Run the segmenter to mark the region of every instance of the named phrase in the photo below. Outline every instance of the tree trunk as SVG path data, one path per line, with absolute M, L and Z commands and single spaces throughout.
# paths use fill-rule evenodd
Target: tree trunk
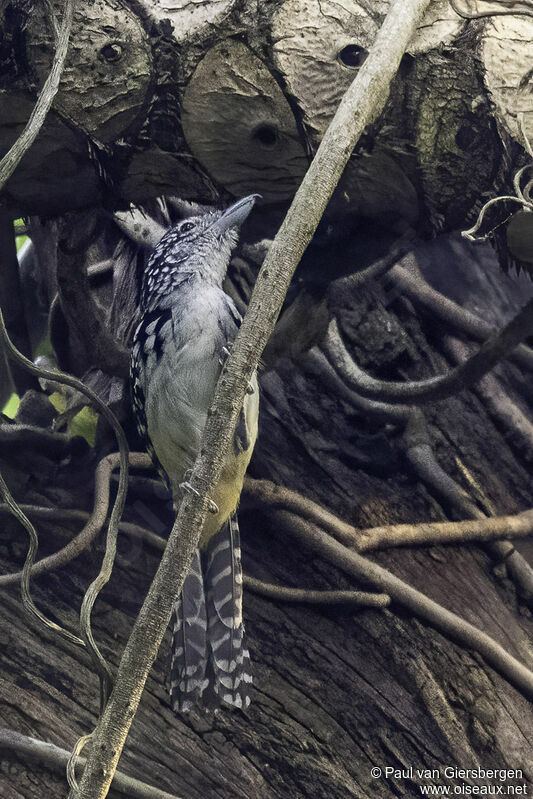
M 238 196 L 259 191 L 267 203 L 290 199 L 339 101 L 365 57 L 390 2 L 344 0 L 340 3 L 299 0 L 254 5 L 222 0 L 199 4 L 84 0 L 76 4 L 74 31 L 62 83 L 44 129 L 6 188 L 4 200 L 14 215 L 59 213 L 104 202 L 109 208 L 174 193 L 185 199 L 211 203 L 222 189 Z M 385 111 L 357 147 L 329 211 L 339 225 L 356 215 L 402 219 L 425 230 L 456 229 L 487 195 L 507 186 L 524 153 L 517 113 L 523 113 L 524 132 L 533 136 L 533 107 L 529 88 L 533 22 L 526 16 L 504 16 L 466 22 L 444 0 L 433 4 L 404 60 Z M 3 13 L 2 77 L 0 81 L 0 152 L 5 152 L 29 117 L 35 93 L 42 86 L 52 59 L 52 28 L 44 6 L 33 6 L 29 15 L 23 3 L 12 1 Z
M 168 706 L 164 684 L 169 654 L 168 638 L 152 673 L 120 769 L 183 797 L 383 797 L 415 795 L 423 779 L 395 776 L 374 780 L 370 768 L 522 768 L 524 783 L 531 779 L 531 704 L 480 659 L 395 606 L 388 611 L 312 608 L 267 600 L 246 592 L 245 613 L 255 679 L 250 713 L 220 711 L 216 716 L 175 717 Z M 305 359 L 282 361 L 262 377 L 261 432 L 250 472 L 300 491 L 358 526 L 443 519 L 455 513 L 420 483 L 403 456 L 400 430 L 362 416 L 307 371 Z M 92 729 L 97 711 L 97 681 L 84 654 L 67 644 L 50 640 L 24 615 L 16 591 L 8 591 L 2 604 L 2 725 L 70 749 L 79 735 Z M 376 555 L 376 560 L 435 600 L 482 628 L 525 663 L 531 662 L 528 638 L 532 629 L 527 605 L 480 546 L 396 550 Z M 427 414 L 439 461 L 469 492 L 468 472 L 499 514 L 527 508 L 531 495 L 530 456 L 489 413 L 475 393 L 466 393 L 431 407 Z M 378 374 L 415 377 L 446 366 L 440 345 L 444 332 L 433 320 L 419 320 L 406 300 L 376 284 L 333 308 L 363 367 L 367 361 Z M 2 446 L 1 466 L 19 501 L 63 507 L 89 507 L 95 454 L 77 438 L 50 454 L 38 446 Z M 485 252 L 476 262 L 454 240 L 426 247 L 419 259 L 429 277 L 494 323 L 501 323 L 531 290 L 529 283 L 503 276 Z M 245 572 L 274 583 L 309 588 L 349 588 L 354 582 L 298 545 L 262 511 L 242 511 Z M 123 534 L 113 580 L 97 603 L 94 615 L 95 636 L 114 667 L 155 568 L 158 553 Z M 40 607 L 74 625 L 76 606 L 101 557 L 101 544 L 56 574 L 36 579 L 33 593 Z M 43 766 L 16 760 L 10 752 L 4 761 L 2 796 L 19 797 L 65 796 L 64 778 Z M 171 516 L 167 505 L 134 479 L 126 516 L 161 533 Z M 3 530 L 3 572 L 19 568 L 25 543 L 17 524 L 9 519 Z M 507 365 L 498 371 L 513 400 L 531 409 L 517 368 Z M 55 549 L 72 534 L 57 525 L 40 524 L 42 555 Z M 461 786 L 459 777 L 443 783 Z
M 50 301 L 57 291 L 57 239 L 68 234 L 66 212 L 87 208 L 100 220 L 97 239 L 79 251 L 85 265 L 114 255 L 114 276 L 91 278 L 96 329 L 105 319 L 118 339 L 127 344 L 135 306 L 135 271 L 150 249 L 126 241 L 122 229 L 134 223 L 109 213 L 141 201 L 160 225 L 167 213 L 186 213 L 185 200 L 208 203 L 259 191 L 265 202 L 244 233 L 245 243 L 234 260 L 227 289 L 243 309 L 256 268 L 257 241 L 272 236 L 345 89 L 371 45 L 389 2 L 289 0 L 254 4 L 217 0 L 201 3 L 79 0 L 63 84 L 42 132 L 1 195 L 7 215 L 40 215 L 31 222 L 39 275 Z M 316 371 L 305 351 L 320 343 L 330 317 L 336 316 L 346 345 L 361 367 L 387 380 L 419 379 L 451 368 L 459 344 L 446 326 L 411 303 L 388 277 L 349 291 L 332 282 L 382 256 L 407 225 L 421 236 L 459 228 L 488 198 L 509 190 L 513 173 L 526 161 L 515 113 L 524 112 L 524 131 L 533 137 L 530 83 L 531 19 L 507 16 L 466 21 L 439 0 L 404 58 L 385 111 L 360 142 L 300 269 L 261 377 L 260 434 L 249 473 L 299 491 L 361 529 L 379 524 L 461 518 L 461 512 L 420 480 L 406 456 L 402 426 L 363 413 Z M 151 674 L 120 765 L 122 771 L 186 799 L 377 798 L 420 795 L 419 786 L 435 782 L 457 790 L 467 784 L 533 784 L 532 704 L 480 658 L 394 604 L 386 611 L 290 604 L 246 592 L 244 613 L 254 671 L 251 710 L 175 717 L 167 701 L 169 634 Z M 531 395 L 522 369 L 507 361 L 487 384 L 425 409 L 437 461 L 486 513 L 513 513 L 531 505 Z M 17 588 L 3 589 L 0 611 L 0 725 L 69 749 L 94 727 L 98 713 L 98 682 L 86 653 L 49 635 L 24 614 Z M 483 547 L 471 544 L 390 550 L 370 556 L 420 591 L 485 631 L 531 668 L 531 595 L 520 595 L 505 569 Z M 19 503 L 90 510 L 94 467 L 115 446 L 102 425 L 93 449 L 81 439 L 49 434 L 55 413 L 43 393 L 26 392 L 16 422 L 34 426 L 30 431 L 1 419 L 0 469 Z M 445 235 L 417 247 L 418 262 L 427 281 L 495 326 L 503 325 L 533 292 L 528 278 L 502 274 L 489 247 L 477 250 Z M 7 151 L 27 120 L 52 60 L 52 28 L 44 6 L 1 1 L 0 153 Z M 295 543 L 274 512 L 253 508 L 245 495 L 241 515 L 244 572 L 269 582 L 316 589 L 359 588 L 346 574 Z M 114 669 L 160 557 L 148 544 L 121 532 L 117 565 L 93 613 L 94 637 Z M 60 364 L 91 381 L 118 411 L 135 447 L 125 381 L 104 380 L 62 285 L 51 311 L 51 335 Z M 33 597 L 46 614 L 74 627 L 83 592 L 98 570 L 103 550 L 101 541 L 69 565 L 32 581 Z M 8 799 L 66 796 L 65 775 L 6 751 L 1 759 L 0 794 Z M 173 520 L 169 498 L 141 476 L 132 480 L 125 517 L 163 536 Z M 2 574 L 20 569 L 27 546 L 22 528 L 6 514 L 0 538 Z M 53 552 L 74 536 L 71 524 L 39 520 L 40 556 Z M 520 769 L 516 778 L 495 780 L 445 775 L 445 768 Z M 179 197 L 162 210 L 152 198 L 165 194 Z M 416 769 L 438 769 L 441 779 L 417 776 Z M 531 544 L 516 545 L 531 562 Z M 147 219 L 145 240 L 156 234 Z

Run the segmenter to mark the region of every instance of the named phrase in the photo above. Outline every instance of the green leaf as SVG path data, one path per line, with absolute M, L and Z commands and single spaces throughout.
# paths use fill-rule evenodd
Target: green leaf
M 16 416 L 20 402 L 19 396 L 17 394 L 13 393 L 4 407 L 2 412 L 8 417 L 12 419 Z
M 19 251 L 28 237 L 25 235 L 21 236 L 17 236 L 15 240 L 16 240 L 16 246 L 17 252 Z M 17 219 L 15 223 L 16 224 L 23 224 L 23 219 Z
M 67 426 L 67 433 L 70 437 L 79 436 L 83 437 L 92 448 L 95 444 L 96 430 L 98 419 L 98 415 L 90 406 L 85 406 L 69 420 Z M 66 399 L 64 395 L 57 392 L 50 395 L 49 400 L 56 410 L 61 414 L 65 413 L 66 403 Z
M 92 448 L 95 444 L 96 432 L 96 428 L 98 420 L 98 415 L 90 406 L 84 406 L 77 415 L 73 418 L 68 427 L 69 434 L 73 436 L 77 435 L 83 437 Z

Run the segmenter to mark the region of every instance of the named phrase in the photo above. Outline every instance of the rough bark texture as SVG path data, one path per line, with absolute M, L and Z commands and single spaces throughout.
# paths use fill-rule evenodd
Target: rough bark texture
M 480 660 L 396 608 L 385 612 L 297 607 L 245 594 L 245 612 L 255 675 L 252 707 L 248 715 L 223 711 L 215 717 L 174 718 L 168 706 L 164 684 L 168 660 L 168 638 L 153 670 L 120 769 L 184 797 L 384 797 L 416 795 L 417 787 L 407 779 L 375 780 L 369 775 L 372 765 L 402 767 L 480 766 L 524 769 L 526 782 L 533 777 L 531 705 Z M 404 461 L 399 431 L 362 417 L 305 371 L 305 363 L 286 360 L 263 376 L 261 432 L 251 471 L 254 476 L 269 477 L 321 502 L 357 525 L 445 518 L 453 513 L 421 486 Z M 14 590 L 2 596 L 2 724 L 68 748 L 94 725 L 98 685 L 84 654 L 56 641 L 50 643 L 24 615 Z M 396 551 L 375 556 L 380 562 L 441 603 L 486 630 L 524 662 L 531 663 L 528 637 L 533 632 L 528 610 L 480 547 L 471 546 Z M 530 504 L 531 482 L 526 453 L 494 422 L 474 393 L 432 407 L 428 414 L 439 460 L 470 492 L 458 465 L 463 464 L 499 512 L 518 510 Z M 445 365 L 438 343 L 444 332 L 432 321 L 418 321 L 407 301 L 377 284 L 335 306 L 343 331 L 362 364 L 387 377 L 420 376 Z M 76 438 L 69 449 L 52 456 L 39 447 L 0 451 L 1 466 L 16 495 L 28 502 L 80 507 L 89 505 L 94 453 Z M 441 243 L 422 254 L 422 266 L 432 281 L 494 323 L 501 323 L 531 288 L 503 276 L 487 257 L 477 263 L 461 258 L 457 244 Z M 339 572 L 294 545 L 290 537 L 260 513 L 242 513 L 245 570 L 257 577 L 293 586 L 346 589 L 351 583 Z M 156 566 L 156 552 L 124 537 L 114 578 L 94 609 L 96 638 L 114 667 Z M 61 572 L 36 581 L 36 600 L 63 620 L 75 623 L 73 610 L 101 555 L 100 545 Z M 29 765 L 8 755 L 3 759 L 2 795 L 14 799 L 65 795 L 65 781 L 38 764 Z M 170 522 L 169 507 L 140 483 L 133 485 L 127 516 L 162 532 L 154 514 Z M 2 571 L 19 567 L 25 543 L 15 522 L 3 526 Z M 516 367 L 505 366 L 500 377 L 518 403 L 528 403 Z M 43 554 L 57 547 L 70 534 L 59 527 L 40 527 Z M 35 421 L 36 409 L 25 411 Z
M 89 264 L 115 253 L 114 276 L 90 278 L 94 302 L 119 340 L 127 343 L 135 306 L 135 272 L 143 265 L 143 248 L 127 242 L 108 212 L 141 200 L 160 225 L 188 211 L 182 203 L 161 207 L 152 200 L 161 193 L 206 203 L 251 191 L 263 193 L 266 204 L 243 233 L 248 243 L 272 236 L 343 91 L 364 58 L 389 4 L 386 0 L 274 0 L 270 3 L 79 0 L 76 5 L 76 33 L 54 111 L 1 197 L 6 215 L 30 214 L 37 261 L 22 278 L 25 300 L 29 276 L 41 288 L 46 314 L 57 289 L 57 214 L 95 205 L 100 213 L 97 238 L 79 257 Z M 353 292 L 326 292 L 329 282 L 380 257 L 407 223 L 423 234 L 466 226 L 466 217 L 502 188 L 525 161 L 515 114 L 522 110 L 531 137 L 531 22 L 524 17 L 465 22 L 444 2 L 435 2 L 399 71 L 386 110 L 357 147 L 319 231 L 299 268 L 290 307 L 282 318 L 262 376 L 261 430 L 250 473 L 296 489 L 359 526 L 456 518 L 456 512 L 420 483 L 404 456 L 401 429 L 363 415 L 316 376 L 300 351 L 319 341 L 333 312 L 351 352 L 363 368 L 384 379 L 421 378 L 445 369 L 455 351 L 448 329 L 412 306 L 386 278 Z M 482 661 L 396 607 L 385 612 L 294 606 L 245 593 L 245 614 L 256 680 L 250 712 L 176 718 L 168 706 L 164 684 L 169 660 L 168 636 L 150 678 L 119 768 L 184 798 L 359 799 L 418 795 L 418 786 L 408 779 L 372 779 L 371 766 L 520 768 L 532 782 L 532 706 Z M 522 431 L 508 426 L 504 390 L 528 419 L 533 405 L 525 373 L 510 365 L 495 370 L 499 395 L 491 384 L 426 410 L 438 460 L 480 507 L 507 514 L 531 506 L 531 450 Z M 2 592 L 0 604 L 0 724 L 70 749 L 80 735 L 93 729 L 98 708 L 98 685 L 85 654 L 47 637 L 24 616 L 16 590 Z M 387 568 L 484 630 L 531 668 L 531 597 L 522 598 L 482 547 L 471 546 L 390 551 L 374 557 Z M 99 428 L 95 451 L 78 438 L 53 448 L 35 433 L 18 448 L 2 432 L 9 422 L 0 423 L 0 469 L 20 502 L 89 509 L 95 463 L 112 445 L 105 430 Z M 26 122 L 51 60 L 51 26 L 38 5 L 27 18 L 29 3 L 0 1 L 0 154 L 6 151 Z M 532 291 L 527 279 L 504 276 L 486 250 L 476 259 L 453 239 L 419 247 L 421 269 L 434 286 L 496 326 L 509 319 Z M 244 570 L 270 582 L 310 588 L 353 588 L 345 575 L 301 548 L 264 513 L 242 512 Z M 122 535 L 116 571 L 93 612 L 96 638 L 114 668 L 155 570 L 158 553 Z M 71 624 L 86 586 L 98 569 L 102 541 L 63 571 L 35 580 L 34 596 L 47 613 Z M 0 794 L 7 799 L 66 796 L 64 776 L 1 752 Z M 126 516 L 163 535 L 173 519 L 168 501 L 139 478 L 132 483 Z M 56 301 L 51 312 L 51 334 L 60 365 L 82 375 L 88 369 L 75 321 Z M 2 517 L 0 556 L 3 573 L 21 568 L 26 539 L 15 521 Z M 257 268 L 245 246 L 233 263 L 229 290 L 242 310 Z M 26 393 L 17 421 L 50 428 L 54 413 L 43 395 Z M 106 382 L 100 372 L 85 377 L 119 410 L 130 434 L 131 423 L 121 381 Z M 42 555 L 53 551 L 74 534 L 72 528 L 40 523 Z M 36 331 L 39 314 L 25 312 L 32 342 Z M 471 12 L 496 3 L 459 2 Z M 532 545 L 522 541 L 518 547 L 533 562 Z
M 343 94 L 369 49 L 390 3 L 349 0 L 333 3 L 316 0 L 275 0 L 257 5 L 223 0 L 197 4 L 105 0 L 77 2 L 75 31 L 62 86 L 44 130 L 8 186 L 5 198 L 11 213 L 52 214 L 103 202 L 114 207 L 166 193 L 210 203 L 222 189 L 237 195 L 250 190 L 263 193 L 267 203 L 290 197 L 303 173 L 308 154 L 314 150 Z M 526 16 L 465 21 L 447 3 L 435 2 L 403 62 L 386 110 L 353 156 L 330 210 L 331 219 L 343 222 L 358 215 L 401 218 L 424 229 L 453 229 L 479 206 L 480 197 L 508 184 L 513 171 L 523 160 L 516 113 L 524 112 L 524 128 L 531 136 L 533 113 L 530 88 L 531 22 Z M 0 152 L 6 151 L 28 116 L 51 59 L 51 25 L 38 3 L 21 34 L 25 5 L 12 3 L 4 10 L 0 89 Z

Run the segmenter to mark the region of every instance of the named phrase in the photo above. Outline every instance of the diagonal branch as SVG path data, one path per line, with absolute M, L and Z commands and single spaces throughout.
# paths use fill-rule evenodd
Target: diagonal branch
M 182 586 L 208 511 L 210 490 L 219 478 L 250 380 L 279 314 L 294 271 L 312 237 L 353 149 L 364 130 L 381 112 L 389 94 L 391 82 L 422 15 L 429 5 L 429 0 L 395 0 L 379 32 L 370 53 L 341 102 L 266 258 L 257 280 L 245 318 L 219 380 L 202 439 L 201 447 L 190 481 L 199 493 L 189 493 L 183 500 L 156 576 L 140 612 L 122 657 L 113 693 L 95 730 L 93 748 L 77 791 L 70 793 L 72 799 L 102 799 L 106 796 L 147 678 L 171 615 L 172 606 Z

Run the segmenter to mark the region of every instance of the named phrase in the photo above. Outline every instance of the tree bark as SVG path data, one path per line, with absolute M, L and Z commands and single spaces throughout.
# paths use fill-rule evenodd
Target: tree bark
M 114 278 L 88 278 L 98 308 L 119 340 L 127 344 L 135 307 L 135 275 L 150 248 L 128 242 L 110 212 L 141 201 L 160 225 L 169 223 L 153 198 L 165 194 L 209 204 L 251 191 L 263 193 L 264 205 L 244 233 L 245 242 L 232 265 L 227 288 L 243 310 L 256 272 L 257 240 L 272 238 L 338 103 L 373 41 L 389 0 L 273 0 L 269 3 L 78 0 L 65 72 L 53 111 L 1 197 L 5 216 L 37 214 L 32 231 L 41 277 L 51 302 L 57 291 L 57 215 L 79 209 L 105 211 L 87 263 L 114 255 Z M 421 236 L 464 227 L 485 200 L 510 187 L 513 173 L 526 161 L 516 114 L 522 110 L 526 134 L 533 135 L 529 66 L 531 20 L 514 16 L 466 21 L 439 0 L 403 60 L 383 115 L 364 134 L 295 277 L 296 299 L 282 317 L 261 378 L 261 428 L 250 474 L 297 490 L 358 527 L 461 518 L 461 510 L 418 476 L 406 455 L 402 424 L 355 407 L 345 386 L 335 388 L 301 352 L 319 343 L 333 314 L 349 350 L 362 368 L 386 380 L 421 379 L 454 366 L 458 348 L 448 327 L 409 298 L 387 276 L 360 286 L 328 288 L 335 278 L 359 270 L 383 254 L 407 225 Z M 168 633 L 150 677 L 119 769 L 185 799 L 286 799 L 376 799 L 418 795 L 421 781 L 404 775 L 373 778 L 371 768 L 521 768 L 519 783 L 533 784 L 532 704 L 481 660 L 393 603 L 387 610 L 291 604 L 245 592 L 244 610 L 255 678 L 250 711 L 176 717 L 169 708 L 165 685 L 171 641 Z M 483 512 L 512 513 L 531 507 L 531 395 L 526 364 L 504 363 L 482 385 L 426 409 L 431 442 L 440 464 Z M 23 614 L 18 592 L 9 588 L 0 601 L 0 725 L 70 750 L 80 735 L 93 730 L 98 712 L 98 683 L 86 653 L 48 636 Z M 531 596 L 523 595 L 482 545 L 396 549 L 371 555 L 378 563 L 487 633 L 531 669 Z M 19 502 L 89 510 L 95 464 L 114 445 L 100 425 L 94 450 L 80 438 L 51 440 L 0 420 L 0 469 Z M 527 278 L 503 275 L 488 247 L 477 250 L 452 236 L 417 245 L 418 264 L 431 285 L 496 328 L 507 322 L 533 293 Z M 0 155 L 6 152 L 26 122 L 53 58 L 52 28 L 41 7 L 14 2 L 0 2 Z M 342 590 L 363 587 L 292 539 L 275 514 L 242 507 L 243 569 L 254 577 L 295 588 Z M 159 552 L 121 533 L 117 566 L 93 613 L 95 639 L 114 669 L 159 562 Z M 33 597 L 48 615 L 72 626 L 85 588 L 99 569 L 102 541 L 65 568 L 34 580 Z M 66 778 L 45 765 L 2 751 L 0 793 L 8 799 L 66 796 Z M 141 476 L 131 482 L 126 518 L 165 536 L 174 516 L 167 495 Z M 55 302 L 50 329 L 59 360 L 81 375 L 92 364 L 79 353 Z M 3 573 L 19 571 L 27 544 L 17 522 L 2 515 L 0 558 Z M 42 394 L 27 394 L 16 422 L 51 429 L 52 410 Z M 40 556 L 58 550 L 75 532 L 65 524 L 40 521 Z M 102 387 L 134 439 L 123 380 Z M 531 542 L 516 544 L 527 561 L 533 562 Z M 490 2 L 455 3 L 482 11 Z M 456 788 L 465 782 L 459 777 L 443 782 Z
M 347 0 L 340 3 L 299 0 L 278 0 L 254 7 L 229 0 L 212 0 L 202 5 L 153 3 L 145 0 L 123 4 L 113 0 L 84 1 L 76 4 L 74 31 L 59 93 L 41 134 L 6 188 L 4 200 L 12 214 L 54 214 L 102 203 L 116 208 L 166 193 L 201 202 L 211 202 L 222 190 L 237 196 L 260 192 L 268 203 L 290 199 L 341 97 L 366 55 L 389 3 Z M 512 174 L 523 161 L 523 142 L 516 115 L 522 112 L 524 132 L 533 136 L 533 110 L 527 70 L 532 48 L 531 21 L 526 15 L 467 21 L 442 0 L 433 4 L 403 63 L 384 113 L 368 132 L 353 156 L 329 210 L 330 222 L 340 226 L 360 215 L 400 219 L 427 231 L 453 230 L 480 207 L 480 198 L 510 185 Z M 33 9 L 23 34 L 17 33 L 23 13 L 20 4 L 8 5 L 3 17 L 4 41 L 1 56 L 5 67 L 0 86 L 0 154 L 6 151 L 30 114 L 33 93 L 42 85 L 52 60 L 53 40 L 49 19 L 39 4 Z
M 245 614 L 255 677 L 251 712 L 174 717 L 167 704 L 164 684 L 169 654 L 168 635 L 150 678 L 120 766 L 122 771 L 180 796 L 263 797 L 388 797 L 413 794 L 419 789 L 407 778 L 372 779 L 372 766 L 401 768 L 490 767 L 523 769 L 526 784 L 531 778 L 531 704 L 482 661 L 396 606 L 386 611 L 302 607 L 245 593 Z M 404 461 L 400 430 L 363 417 L 306 370 L 305 359 L 285 360 L 262 376 L 261 432 L 250 472 L 300 491 L 358 526 L 454 518 L 456 512 L 420 483 Z M 3 676 L 1 725 L 70 749 L 80 733 L 93 729 L 97 709 L 97 682 L 86 656 L 62 642 L 48 640 L 23 614 L 15 591 L 4 593 L 0 624 L 6 640 L 0 666 Z M 527 640 L 532 631 L 529 612 L 510 582 L 479 546 L 395 550 L 374 555 L 377 561 L 438 602 L 486 631 L 527 666 L 532 664 Z M 499 513 L 517 511 L 530 505 L 531 480 L 526 453 L 470 391 L 431 408 L 427 416 L 440 464 L 469 491 L 464 475 L 469 473 Z M 390 377 L 418 377 L 447 363 L 439 350 L 440 328 L 431 320 L 418 319 L 408 301 L 376 284 L 334 306 L 344 334 L 362 364 Z M 421 264 L 430 280 L 494 324 L 501 324 L 532 289 L 501 274 L 486 252 L 476 261 L 454 242 L 442 241 L 420 252 Z M 95 454 L 74 438 L 66 456 L 28 447 L 0 451 L 1 466 L 17 498 L 31 503 L 88 508 Z M 262 512 L 247 510 L 242 512 L 244 570 L 269 582 L 298 587 L 329 589 L 356 587 L 341 572 L 298 546 Z M 95 636 L 114 668 L 157 564 L 157 553 L 134 539 L 122 538 L 116 571 L 94 613 Z M 100 545 L 58 573 L 37 578 L 33 591 L 37 602 L 64 621 L 74 621 L 74 609 L 100 558 Z M 6 753 L 0 783 L 5 797 L 65 796 L 65 781 L 54 772 Z M 134 480 L 126 516 L 161 534 L 173 515 L 167 504 Z M 24 544 L 15 522 L 8 520 L 3 529 L 2 570 L 19 569 Z M 500 366 L 497 377 L 521 407 L 532 408 L 516 365 Z M 58 525 L 41 525 L 42 555 L 56 548 L 71 534 Z M 528 556 L 530 544 L 518 544 Z

